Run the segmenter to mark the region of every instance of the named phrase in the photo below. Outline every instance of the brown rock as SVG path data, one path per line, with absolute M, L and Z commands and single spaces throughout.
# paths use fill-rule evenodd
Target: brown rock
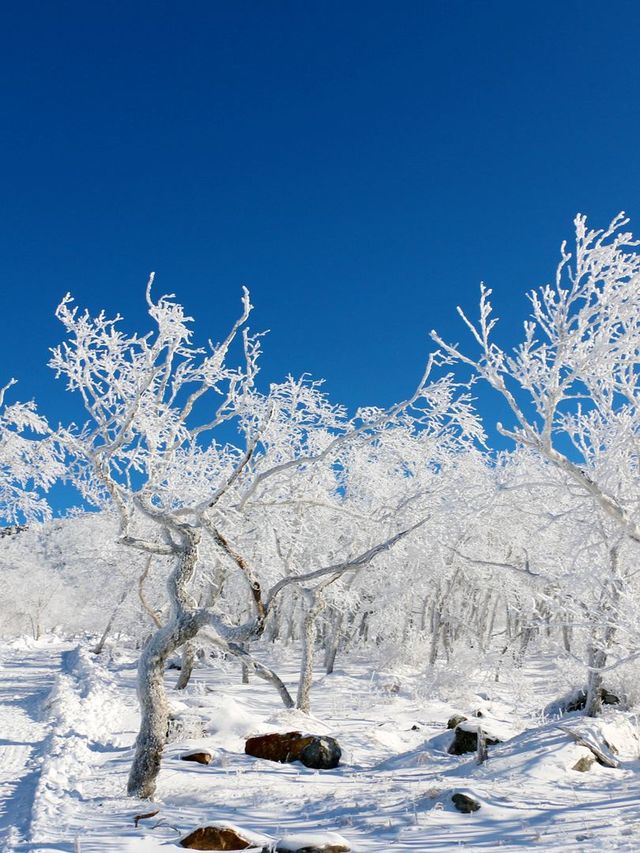
M 181 760 L 194 762 L 205 765 L 210 764 L 213 759 L 212 754 L 206 751 L 194 751 L 185 753 L 180 756 Z
M 454 730 L 461 722 L 465 722 L 468 719 L 465 715 L 456 714 L 449 718 L 447 725 L 447 729 Z
M 313 740 L 312 736 L 305 736 L 296 731 L 285 733 L 273 733 L 247 738 L 245 745 L 245 753 L 252 756 L 282 763 L 287 763 L 299 760 L 301 750 Z
M 246 850 L 255 847 L 253 843 L 230 827 L 222 827 L 208 826 L 199 828 L 188 835 L 179 842 L 183 848 L 200 850 L 229 851 Z
M 325 736 L 306 735 L 296 731 L 285 733 L 271 733 L 246 739 L 245 753 L 252 756 L 281 763 L 289 763 L 300 760 L 307 767 L 318 769 L 332 769 L 338 765 L 341 757 L 341 750 L 336 740 Z

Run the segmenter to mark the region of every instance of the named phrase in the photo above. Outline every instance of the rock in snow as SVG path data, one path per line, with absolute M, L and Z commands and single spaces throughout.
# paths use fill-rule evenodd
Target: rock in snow
M 338 766 L 341 756 L 341 750 L 336 740 L 330 737 L 304 734 L 299 732 L 271 733 L 246 739 L 245 753 L 256 757 L 282 763 L 301 761 L 305 766 L 315 769 L 332 769 Z
M 206 751 L 192 751 L 190 752 L 184 753 L 180 756 L 181 760 L 186 761 L 194 762 L 205 765 L 210 764 L 213 759 L 212 754 Z
M 454 793 L 451 798 L 454 805 L 458 811 L 466 814 L 478 811 L 480 808 L 480 803 L 471 797 L 462 793 Z
M 587 691 L 583 688 L 579 688 L 574 690 L 557 700 L 547 705 L 544 710 L 545 715 L 551 717 L 556 717 L 568 713 L 584 710 L 586 706 L 587 696 Z M 620 701 L 619 697 L 605 688 L 601 688 L 599 692 L 601 701 L 603 705 L 619 705 Z
M 591 768 L 596 761 L 595 755 L 588 754 L 583 756 L 573 765 L 572 770 L 580 772 L 586 772 L 591 769 Z
M 448 753 L 454 755 L 460 755 L 476 751 L 478 743 L 478 731 L 482 730 L 485 735 L 485 741 L 487 746 L 496 744 L 502 742 L 498 739 L 490 736 L 485 729 L 480 727 L 477 723 L 469 721 L 465 721 L 458 724 L 454 730 L 454 738 L 448 749 Z
M 341 749 L 336 740 L 327 736 L 314 736 L 312 740 L 300 751 L 300 761 L 307 767 L 317 769 L 332 769 L 338 766 L 341 756 Z
M 220 824 L 216 826 L 200 827 L 189 834 L 178 843 L 184 848 L 199 850 L 222 851 L 253 850 L 268 850 L 272 848 L 272 843 L 268 838 L 238 828 L 231 824 Z
M 307 833 L 288 836 L 277 842 L 276 853 L 348 853 L 351 849 L 347 841 L 336 833 L 325 832 L 321 833 Z
M 246 850 L 281 853 L 348 853 L 351 849 L 347 841 L 336 833 L 329 832 L 296 834 L 285 837 L 276 842 L 266 837 L 237 827 L 232 824 L 223 824 L 216 826 L 210 826 L 198 828 L 180 841 L 182 847 L 199 850 L 225 851 Z

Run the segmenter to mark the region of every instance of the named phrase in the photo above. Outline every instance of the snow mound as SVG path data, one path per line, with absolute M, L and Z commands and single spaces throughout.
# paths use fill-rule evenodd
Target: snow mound
M 321 832 L 317 833 L 308 833 L 288 835 L 278 841 L 277 850 L 281 853 L 294 853 L 300 849 L 313 848 L 317 848 L 321 850 L 326 847 L 331 847 L 342 848 L 346 851 L 351 849 L 349 843 L 341 836 L 337 833 L 331 832 Z
M 204 697 L 196 703 L 205 717 L 205 729 L 208 735 L 214 736 L 216 743 L 229 750 L 244 751 L 244 742 L 247 736 L 256 732 L 261 727 L 264 717 L 250 712 L 230 696 L 217 696 L 209 698 Z
M 525 731 L 505 743 L 492 748 L 487 765 L 477 766 L 471 770 L 465 766 L 464 772 L 476 776 L 486 776 L 488 767 L 494 779 L 507 779 L 522 776 L 537 780 L 557 783 L 564 781 L 574 784 L 581 776 L 572 769 L 578 760 L 592 753 L 585 747 L 575 742 L 567 732 L 553 723 Z M 571 730 L 589 740 L 588 733 L 594 743 L 609 744 L 614 752 L 630 760 L 638 756 L 638 740 L 630 721 L 620 712 L 615 719 L 591 719 L 583 718 L 571 725 Z M 603 770 L 598 764 L 594 764 L 591 773 Z

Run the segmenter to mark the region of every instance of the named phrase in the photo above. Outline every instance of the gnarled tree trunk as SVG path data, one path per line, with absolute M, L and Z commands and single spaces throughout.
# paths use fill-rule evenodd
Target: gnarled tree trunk
M 183 644 L 193 639 L 201 626 L 190 610 L 186 588 L 195 568 L 198 558 L 199 532 L 185 528 L 182 532 L 186 545 L 178 552 L 178 563 L 167 582 L 172 611 L 168 623 L 152 635 L 141 653 L 138 668 L 138 695 L 141 711 L 141 720 L 134 757 L 128 780 L 127 791 L 129 795 L 145 799 L 152 798 L 155 792 L 162 754 L 166 743 L 168 723 L 168 706 L 164 681 L 165 664 L 168 656 Z

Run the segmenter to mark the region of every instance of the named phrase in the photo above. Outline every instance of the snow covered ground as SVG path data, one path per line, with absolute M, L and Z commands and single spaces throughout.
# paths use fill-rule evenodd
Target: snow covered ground
M 310 832 L 338 832 L 357 851 L 543 850 L 548 851 L 640 850 L 640 767 L 636 717 L 611 708 L 596 728 L 617 750 L 618 769 L 595 765 L 584 774 L 570 768 L 589 751 L 539 714 L 556 682 L 552 663 L 542 660 L 524 675 L 534 687 L 524 703 L 515 684 L 481 682 L 455 705 L 429 698 L 423 676 L 403 670 L 375 675 L 366 661 L 349 659 L 347 669 L 319 678 L 313 691 L 313 717 L 282 709 L 274 689 L 256 679 L 242 686 L 236 666 L 198 667 L 186 693 L 170 692 L 171 704 L 186 729 L 167 749 L 155 803 L 135 801 L 123 796 L 137 722 L 134 655 L 125 651 L 106 653 L 98 659 L 85 650 L 52 637 L 37 642 L 20 640 L 0 646 L 0 841 L 6 851 L 147 851 L 181 849 L 175 842 L 196 827 L 221 821 L 274 838 Z M 246 735 L 292 729 L 335 735 L 343 749 L 343 761 L 336 770 L 314 771 L 297 764 L 280 765 L 249 757 L 242 752 Z M 445 725 L 452 712 L 468 713 L 480 709 L 487 727 L 505 742 L 491 748 L 488 763 L 478 766 L 473 755 L 454 757 L 445 752 L 452 738 Z M 450 797 L 458 791 L 480 802 L 480 810 L 466 815 L 456 810 Z M 196 746 L 215 754 L 209 766 L 182 761 L 180 755 Z M 291 685 L 295 682 L 295 661 L 280 661 L 279 671 Z M 562 724 L 587 732 L 579 715 L 568 715 Z M 158 814 L 134 824 L 134 816 L 158 809 Z M 167 679 L 171 686 L 177 673 L 169 671 Z

